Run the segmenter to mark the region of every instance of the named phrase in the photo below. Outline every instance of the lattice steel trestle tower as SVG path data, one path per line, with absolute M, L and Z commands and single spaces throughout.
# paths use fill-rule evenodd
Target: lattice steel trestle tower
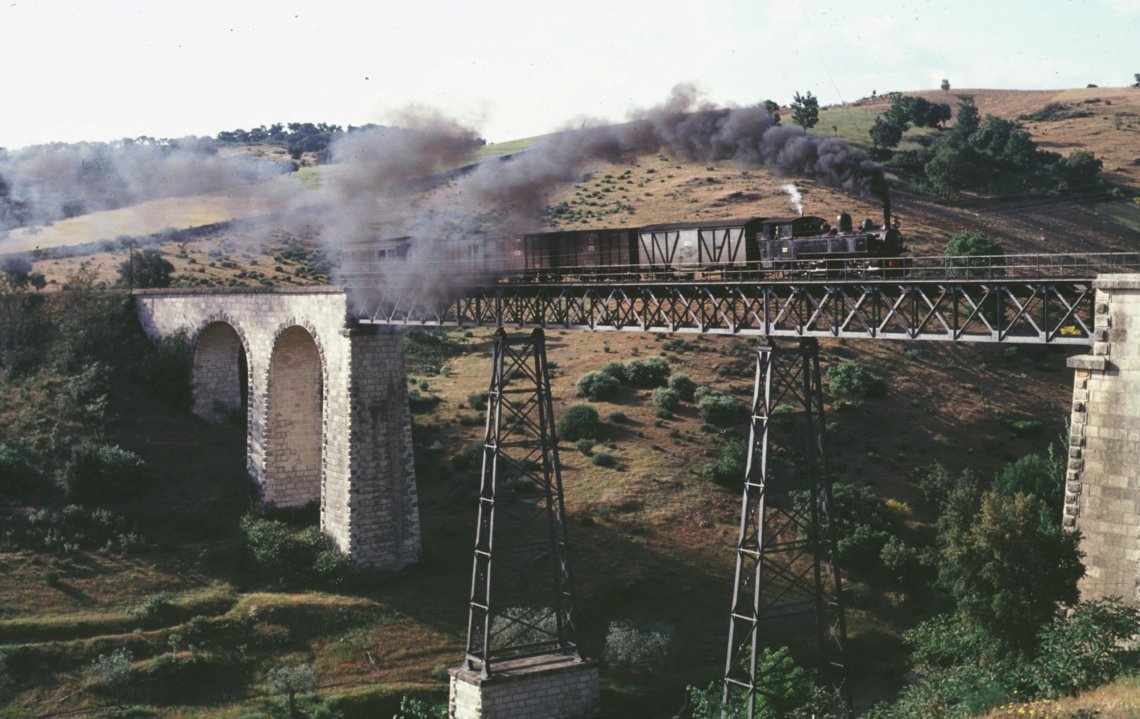
M 762 634 L 774 628 L 774 623 L 796 615 L 815 615 L 815 642 L 817 646 L 820 682 L 830 689 L 830 709 L 849 717 L 853 711 L 845 657 L 846 633 L 834 523 L 831 519 L 832 491 L 824 447 L 825 428 L 817 340 L 801 339 L 797 347 L 776 349 L 768 338 L 758 349 L 750 425 L 749 450 L 743 493 L 740 528 L 736 551 L 736 568 L 723 687 L 723 700 L 751 719 L 755 714 L 758 695 L 764 695 L 776 677 L 758 675 L 757 658 Z M 773 462 L 769 436 L 774 430 L 790 434 L 791 462 Z
M 539 656 L 560 655 L 581 659 L 579 645 L 557 443 L 543 331 L 537 328 L 529 337 L 510 338 L 501 329 L 496 333 L 487 401 L 479 505 L 469 605 L 468 634 L 464 668 L 488 675 L 497 663 Z

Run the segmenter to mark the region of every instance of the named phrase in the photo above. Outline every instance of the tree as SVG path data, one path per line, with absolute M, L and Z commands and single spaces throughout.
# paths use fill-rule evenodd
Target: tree
M 1084 574 L 1078 543 L 1079 533 L 1063 531 L 1059 526 L 1042 521 L 1042 501 L 1033 496 L 1020 493 L 1008 496 L 994 490 L 978 496 L 967 490 L 957 490 L 949 497 L 939 518 L 936 557 L 939 584 L 955 600 L 958 615 L 967 626 L 978 628 L 997 638 L 1008 649 L 1032 652 L 1040 629 L 1054 620 L 1059 603 L 1074 604 L 1078 597 L 1077 582 Z
M 1133 86 L 1134 87 L 1140 88 L 1140 73 L 1134 73 L 1134 78 L 1136 81 Z
M 948 241 L 944 255 L 947 260 L 948 274 L 952 277 L 968 274 L 968 268 L 977 268 L 988 267 L 992 265 L 992 258 L 1004 256 L 1004 251 L 998 243 L 990 240 L 982 233 L 963 231 L 952 235 Z
M 763 106 L 768 113 L 772 116 L 775 124 L 780 124 L 779 104 L 772 100 L 768 99 L 763 102 Z
M 944 92 L 948 92 L 951 86 L 948 79 L 943 79 L 941 83 L 941 88 Z
M 287 694 L 289 717 L 298 717 L 295 700 L 296 694 L 314 691 L 316 687 L 315 672 L 311 664 L 301 664 L 290 667 L 279 667 L 271 670 L 266 678 L 270 689 L 274 694 Z
M 161 251 L 151 248 L 137 252 L 132 252 L 130 258 L 122 262 L 119 267 L 119 282 L 133 288 L 161 288 L 170 286 L 174 266 L 162 256 Z
M 869 132 L 873 145 L 877 149 L 887 149 L 896 147 L 900 143 L 904 133 L 904 129 L 893 123 L 884 120 L 882 115 L 876 117 L 873 125 Z
M 975 132 L 980 125 L 980 115 L 978 109 L 974 103 L 973 96 L 967 95 L 958 96 L 960 101 L 957 114 L 955 129 L 956 134 L 963 138 L 967 138 Z
M 939 149 L 931 160 L 926 163 L 925 168 L 926 175 L 932 186 L 938 193 L 948 198 L 953 198 L 957 196 L 960 189 L 967 184 L 973 172 L 973 166 L 963 152 L 952 146 L 947 146 Z
M 802 97 L 799 92 L 795 93 L 793 102 L 791 105 L 793 112 L 793 121 L 806 130 L 816 125 L 819 120 L 819 106 L 818 99 L 814 97 L 812 93 L 809 91 Z
M 1078 190 L 1091 189 L 1096 183 L 1104 162 L 1088 151 L 1077 151 L 1062 159 L 1059 163 L 1060 168 L 1063 174 L 1066 187 L 1071 190 Z

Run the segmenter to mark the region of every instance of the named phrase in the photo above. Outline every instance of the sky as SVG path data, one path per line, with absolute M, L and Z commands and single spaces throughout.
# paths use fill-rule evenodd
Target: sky
M 811 91 L 825 104 L 850 102 L 875 92 L 937 88 L 944 77 L 955 88 L 1039 89 L 1129 85 L 1140 70 L 1140 0 L 958 0 L 952 3 L 933 0 L 579 0 L 548 3 L 538 0 L 356 0 L 244 0 L 187 2 L 103 0 L 0 0 L 0 58 L 4 87 L 0 108 L 0 147 L 14 148 L 48 142 L 201 135 L 277 122 L 392 123 L 409 106 L 433 108 L 461 121 L 492 142 L 535 136 L 593 119 L 620 121 L 634 111 L 661 103 L 677 83 L 692 82 L 716 105 L 750 105 L 768 98 L 787 105 L 795 92 Z

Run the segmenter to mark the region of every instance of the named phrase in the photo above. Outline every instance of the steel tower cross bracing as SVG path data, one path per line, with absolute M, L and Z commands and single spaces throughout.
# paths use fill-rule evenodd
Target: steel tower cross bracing
M 467 641 L 464 668 L 491 675 L 497 662 L 542 655 L 560 654 L 581 658 L 563 496 L 544 335 L 539 329 L 527 337 L 509 337 L 501 329 L 495 336 L 487 401 L 477 525 L 472 571 Z
M 776 349 L 769 343 L 758 347 L 750 426 L 749 451 L 744 481 L 722 698 L 726 714 L 735 710 L 752 719 L 759 701 L 781 678 L 763 674 L 757 662 L 760 647 L 777 622 L 795 615 L 814 615 L 819 681 L 829 689 L 829 709 L 849 717 L 853 707 L 845 657 L 846 631 L 832 507 L 831 481 L 825 453 L 823 403 L 817 340 L 805 339 L 797 347 Z M 777 469 L 770 454 L 772 435 L 778 429 L 794 451 L 794 460 Z

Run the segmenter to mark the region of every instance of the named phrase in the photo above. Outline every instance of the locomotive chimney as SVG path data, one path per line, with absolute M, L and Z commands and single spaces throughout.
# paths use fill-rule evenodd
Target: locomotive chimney
M 889 198 L 884 198 L 883 203 L 883 230 L 889 230 L 891 226 L 891 204 Z

